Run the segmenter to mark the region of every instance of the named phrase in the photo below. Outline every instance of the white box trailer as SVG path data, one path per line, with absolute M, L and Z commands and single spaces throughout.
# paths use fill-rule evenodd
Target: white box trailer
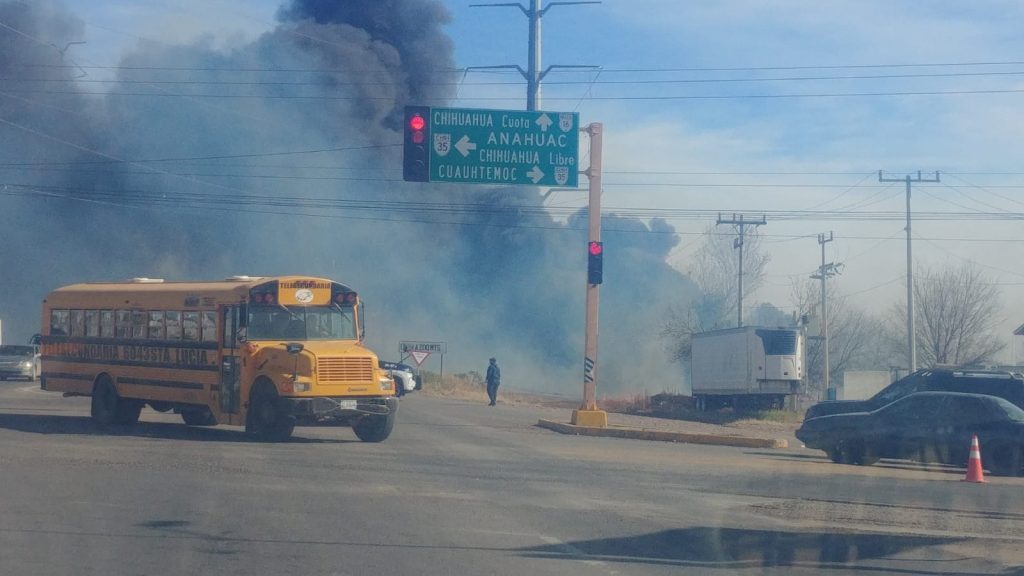
M 783 408 L 788 397 L 796 393 L 803 375 L 804 337 L 800 328 L 783 328 L 750 326 L 693 334 L 692 339 L 691 372 L 692 393 L 699 409 L 729 406 L 736 408 Z

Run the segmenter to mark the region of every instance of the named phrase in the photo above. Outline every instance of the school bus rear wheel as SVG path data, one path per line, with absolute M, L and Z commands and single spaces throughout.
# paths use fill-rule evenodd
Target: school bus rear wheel
M 116 423 L 118 419 L 118 407 L 120 403 L 120 399 L 110 377 L 104 374 L 99 376 L 94 384 L 91 402 L 91 417 L 96 424 L 102 427 L 108 427 Z

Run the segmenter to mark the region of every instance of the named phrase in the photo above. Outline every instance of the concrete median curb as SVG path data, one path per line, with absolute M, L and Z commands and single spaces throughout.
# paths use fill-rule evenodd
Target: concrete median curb
M 736 436 L 704 434 L 698 434 L 611 426 L 604 428 L 581 426 L 547 420 L 539 419 L 537 426 L 565 434 L 612 437 L 645 440 L 729 446 L 752 448 L 788 448 L 788 441 L 784 439 L 755 438 Z

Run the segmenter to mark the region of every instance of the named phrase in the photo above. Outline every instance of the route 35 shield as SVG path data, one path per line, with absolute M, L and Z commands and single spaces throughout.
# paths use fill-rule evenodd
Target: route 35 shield
M 573 114 L 569 113 L 559 113 L 559 128 L 564 132 L 568 132 L 572 129 L 573 125 Z
M 434 149 L 437 154 L 442 157 L 446 156 L 451 150 L 451 133 L 434 133 Z

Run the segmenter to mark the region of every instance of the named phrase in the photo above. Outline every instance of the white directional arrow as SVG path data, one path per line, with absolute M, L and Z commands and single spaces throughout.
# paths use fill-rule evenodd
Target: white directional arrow
M 529 171 L 526 175 L 531 178 L 531 179 L 535 185 L 543 178 L 545 174 L 539 167 L 535 165 L 530 172 Z
M 546 132 L 553 122 L 549 116 L 545 113 L 539 116 L 535 122 L 540 127 L 542 132 Z
M 461 139 L 455 144 L 455 148 L 465 157 L 467 157 L 471 151 L 477 149 L 477 144 L 471 142 L 468 135 L 463 135 Z

